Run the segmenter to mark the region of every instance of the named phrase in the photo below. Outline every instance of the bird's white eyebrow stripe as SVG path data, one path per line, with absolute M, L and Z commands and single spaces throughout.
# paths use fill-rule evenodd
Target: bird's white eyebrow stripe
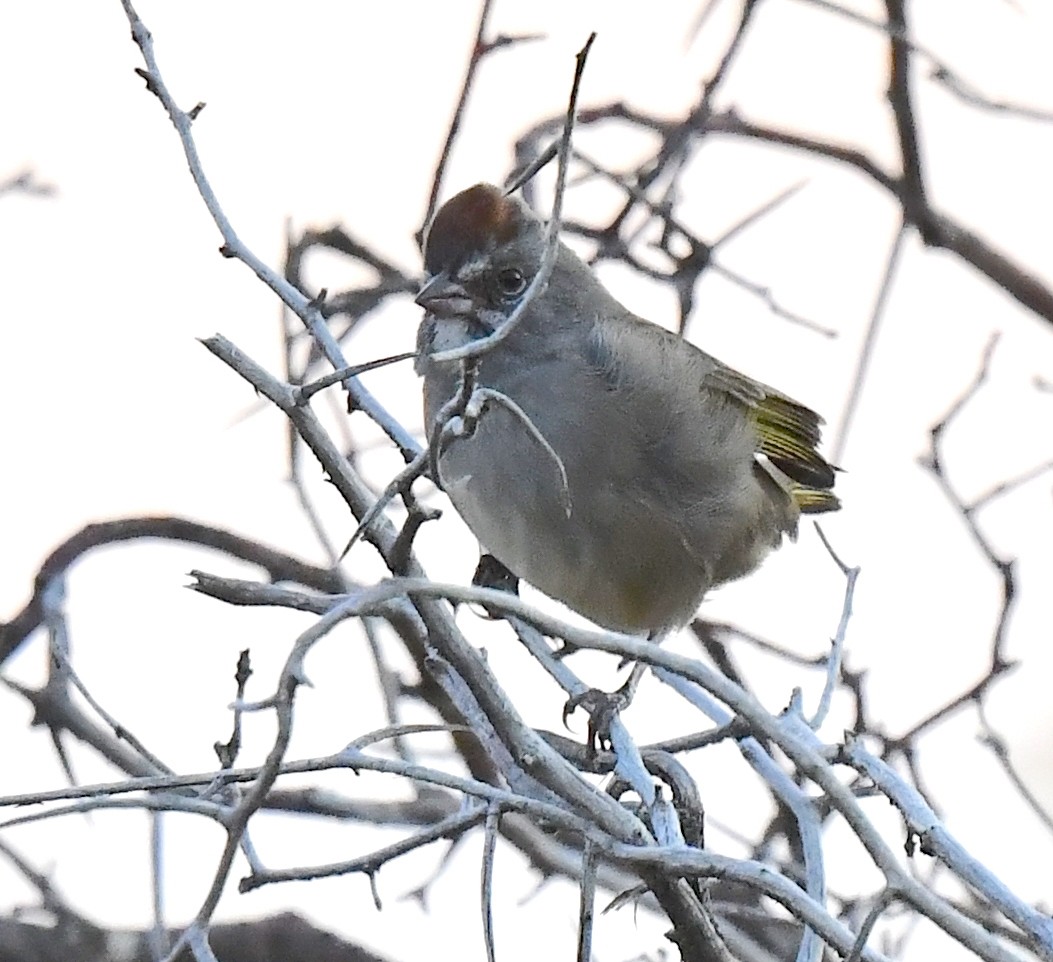
M 465 261 L 457 270 L 457 277 L 465 279 L 473 279 L 483 274 L 487 271 L 489 264 L 489 258 L 484 254 L 478 254 L 472 258 Z

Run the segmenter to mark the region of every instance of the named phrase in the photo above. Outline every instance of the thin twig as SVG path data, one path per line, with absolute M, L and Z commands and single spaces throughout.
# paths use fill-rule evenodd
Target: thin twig
M 907 234 L 907 222 L 902 220 L 887 258 L 885 271 L 871 313 L 864 340 L 859 352 L 848 398 L 843 407 L 831 450 L 832 463 L 839 464 L 844 456 L 850 430 L 860 401 L 874 351 L 880 326 L 883 320 Z
M 416 352 L 404 352 L 398 354 L 343 368 L 321 377 L 310 383 L 300 386 L 298 390 L 298 396 L 301 403 L 306 403 L 317 392 L 351 377 L 389 365 L 411 359 L 416 356 Z
M 44 595 L 52 579 L 63 576 L 82 556 L 99 547 L 141 539 L 155 539 L 188 543 L 222 552 L 247 563 L 262 567 L 273 581 L 291 581 L 325 592 L 336 593 L 345 589 L 346 585 L 339 573 L 327 568 L 315 566 L 256 541 L 217 527 L 178 517 L 132 517 L 88 524 L 54 548 L 39 568 L 34 580 L 34 591 L 30 600 L 12 620 L 0 626 L 0 664 L 16 650 L 26 638 L 42 624 L 44 612 Z
M 577 962 L 592 962 L 592 944 L 595 915 L 596 861 L 591 840 L 585 839 L 582 855 L 582 875 L 579 885 L 579 910 Z
M 493 899 L 493 876 L 496 846 L 499 830 L 501 811 L 498 805 L 491 803 L 486 811 L 484 842 L 481 871 L 481 904 L 483 933 L 487 962 L 496 962 L 494 942 L 492 905 Z
M 164 859 L 164 813 L 157 812 L 150 815 L 151 882 L 152 924 L 148 936 L 154 959 L 161 958 L 170 951 L 171 947 L 165 916 Z
M 120 0 L 132 30 L 132 38 L 141 51 L 147 69 L 136 70 L 145 82 L 148 90 L 160 101 L 177 132 L 192 176 L 199 193 L 222 236 L 223 242 L 220 252 L 226 257 L 240 260 L 290 308 L 304 322 L 335 369 L 348 367 L 339 346 L 326 325 L 319 304 L 295 288 L 244 245 L 223 210 L 204 171 L 191 127 L 200 107 L 188 112 L 179 108 L 164 82 L 155 57 L 152 36 L 136 12 L 130 0 Z M 418 443 L 379 403 L 355 378 L 349 378 L 345 383 L 355 408 L 366 411 L 396 444 L 407 461 L 419 451 Z
M 64 681 L 72 685 L 112 731 L 118 739 L 125 742 L 153 768 L 162 773 L 170 773 L 174 771 L 145 746 L 137 736 L 121 723 L 96 700 L 74 669 L 64 646 L 52 644 L 50 650 L 51 657 L 60 670 Z M 56 580 L 53 584 L 59 584 L 62 580 Z M 49 607 L 45 602 L 45 610 Z
M 946 414 L 930 430 L 930 450 L 922 463 L 933 475 L 945 496 L 962 518 L 975 544 L 987 562 L 998 575 L 1002 586 L 1002 599 L 997 623 L 992 641 L 990 680 L 1011 666 L 1004 656 L 1010 616 L 1016 597 L 1015 560 L 1001 557 L 979 525 L 975 510 L 971 510 L 952 484 L 943 463 L 943 437 L 965 407 L 977 394 L 987 380 L 992 356 L 1000 336 L 996 333 L 991 336 L 985 349 L 978 372 L 969 388 L 956 399 Z M 972 697 L 983 690 L 974 689 Z
M 384 864 L 439 840 L 459 837 L 465 832 L 484 821 L 487 809 L 479 805 L 470 809 L 458 812 L 422 830 L 363 856 L 338 862 L 281 869 L 264 869 L 256 871 L 240 880 L 238 890 L 243 894 L 270 884 L 292 881 L 304 881 L 323 878 L 329 878 L 358 873 L 364 874 L 374 881 L 378 869 Z M 374 900 L 379 902 L 379 896 L 374 889 Z
M 216 742 L 213 747 L 222 768 L 228 769 L 233 767 L 241 748 L 243 703 L 246 685 L 252 674 L 249 649 L 244 649 L 240 651 L 235 673 L 236 693 L 233 705 L 233 729 L 230 739 L 225 743 Z
M 552 210 L 547 230 L 545 248 L 539 269 L 518 304 L 506 321 L 492 333 L 462 346 L 431 354 L 431 359 L 435 364 L 478 357 L 493 349 L 511 334 L 534 298 L 544 289 L 554 267 L 558 251 L 562 206 L 571 151 L 571 139 L 577 112 L 578 97 L 587 56 L 596 36 L 593 32 L 576 56 L 576 65 L 559 152 L 559 163 Z
M 1011 478 L 1001 481 L 963 506 L 967 515 L 972 515 L 988 505 L 992 501 L 1004 496 L 1027 484 L 1048 472 L 1053 471 L 1053 458 L 1035 466 Z
M 831 643 L 831 649 L 828 657 L 825 683 L 816 712 L 809 723 L 813 730 L 818 731 L 828 715 L 834 692 L 840 680 L 844 646 L 849 621 L 851 617 L 855 586 L 861 570 L 859 566 L 849 567 L 842 561 L 834 550 L 821 526 L 816 522 L 815 527 L 824 546 L 832 559 L 845 577 L 845 589 L 842 610 L 837 629 Z
M 893 889 L 886 887 L 882 892 L 868 913 L 861 927 L 855 944 L 845 962 L 858 962 L 862 957 L 863 951 L 876 923 L 880 917 L 896 900 L 897 896 Z
M 419 454 L 388 484 L 380 495 L 363 515 L 356 529 L 339 555 L 339 560 L 343 560 L 360 538 L 368 532 L 373 523 L 396 497 L 408 491 L 414 482 L 429 471 L 430 453 L 426 451 Z
M 1044 123 L 1053 123 L 1053 111 L 1011 102 L 1006 100 L 987 97 L 946 65 L 939 64 L 934 66 L 929 75 L 931 79 L 941 84 L 953 94 L 964 102 L 980 109 L 997 114 Z
M 477 31 L 459 97 L 433 177 L 424 219 L 415 236 L 419 248 L 423 248 L 424 233 L 436 210 L 443 179 L 455 139 L 459 131 L 478 67 L 488 54 L 515 44 L 540 39 L 541 34 L 534 34 L 511 36 L 501 35 L 490 41 L 484 41 L 486 29 L 492 6 L 492 0 L 483 0 Z
M 1010 757 L 1009 749 L 1004 739 L 996 733 L 989 723 L 981 702 L 978 711 L 985 732 L 980 738 L 981 743 L 990 749 L 1011 782 L 1027 805 L 1048 830 L 1053 831 L 1053 816 L 1026 784 Z

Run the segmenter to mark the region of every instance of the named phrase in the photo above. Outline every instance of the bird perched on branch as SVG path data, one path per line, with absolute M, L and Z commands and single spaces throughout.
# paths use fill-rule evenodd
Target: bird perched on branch
M 489 336 L 508 323 L 544 262 L 547 228 L 524 202 L 481 183 L 451 198 L 432 219 L 425 246 L 426 281 L 416 300 L 426 311 L 418 333 L 416 370 L 424 377 L 425 416 L 440 485 L 480 542 L 510 571 L 605 628 L 656 635 L 689 622 L 708 589 L 750 573 L 785 536 L 795 537 L 799 514 L 836 510 L 835 470 L 817 453 L 821 418 L 799 402 L 724 365 L 681 337 L 638 317 L 617 302 L 573 251 L 559 243 L 547 282 L 528 299 L 506 337 L 472 360 L 443 360 L 435 355 Z

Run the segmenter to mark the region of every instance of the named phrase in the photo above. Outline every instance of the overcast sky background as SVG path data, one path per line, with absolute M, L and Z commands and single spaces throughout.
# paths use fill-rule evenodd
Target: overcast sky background
M 0 181 L 28 167 L 57 190 L 54 197 L 0 196 L 0 280 L 6 324 L 0 348 L 0 430 L 7 459 L 0 499 L 0 620 L 20 609 L 46 552 L 88 521 L 146 513 L 174 513 L 227 527 L 313 560 L 322 560 L 285 477 L 282 420 L 195 340 L 219 331 L 273 371 L 281 370 L 278 303 L 244 266 L 218 256 L 219 237 L 191 183 L 175 132 L 132 68 L 142 65 L 119 3 L 57 1 L 0 10 Z M 872 714 L 895 733 L 976 681 L 985 671 L 1000 586 L 917 457 L 926 449 L 928 428 L 973 378 L 991 332 L 1002 331 L 988 384 L 947 440 L 948 471 L 968 497 L 1053 456 L 1053 395 L 1035 393 L 1033 378 L 1053 379 L 1050 327 L 947 254 L 927 252 L 911 237 L 838 483 L 846 509 L 824 525 L 840 552 L 863 569 L 847 653 L 852 669 L 867 669 Z M 208 103 L 193 127 L 206 170 L 229 219 L 256 255 L 279 267 L 287 227 L 340 223 L 409 271 L 420 267 L 414 241 L 475 28 L 477 3 L 142 2 L 166 82 L 183 107 Z M 704 282 L 691 336 L 723 360 L 806 401 L 836 426 L 897 220 L 895 205 L 854 174 L 794 156 L 715 139 L 695 167 L 682 215 L 710 238 L 802 178 L 805 188 L 721 253 L 724 263 L 771 287 L 782 304 L 839 332 L 830 341 L 772 316 L 757 300 L 712 276 Z M 190 567 L 244 575 L 235 565 L 171 546 L 135 545 L 94 553 L 69 580 L 74 661 L 93 694 L 177 770 L 214 767 L 211 743 L 227 738 L 236 652 L 252 646 L 255 697 L 266 695 L 304 615 L 226 608 L 184 590 Z M 496 55 L 483 65 L 443 194 L 508 173 L 511 142 L 535 119 L 562 111 L 576 50 L 597 29 L 582 92 L 584 106 L 620 98 L 665 117 L 684 113 L 721 49 L 739 5 L 725 0 L 693 44 L 686 40 L 698 3 L 496 2 L 493 32 L 545 32 L 546 39 Z M 896 166 L 882 37 L 796 0 L 768 0 L 719 103 L 750 117 L 864 148 L 883 165 Z M 917 95 L 934 202 L 1052 284 L 1049 175 L 1053 126 L 976 111 L 917 74 Z M 484 957 L 475 904 L 481 839 L 472 837 L 431 892 L 431 913 L 398 897 L 421 882 L 439 854 L 435 848 L 384 867 L 379 879 L 386 909 L 376 914 L 362 877 L 273 887 L 223 901 L 223 918 L 292 907 L 397 959 L 454 938 L 463 959 Z M 1049 765 L 1053 527 L 1048 473 L 980 515 L 999 552 L 1022 559 L 1008 654 L 1023 665 L 994 689 L 988 706 L 1037 794 L 1053 807 L 1053 766 Z M 1053 839 L 1008 793 L 968 711 L 921 742 L 923 768 L 955 834 L 1024 898 L 1048 901 Z M 1053 10 L 1038 0 L 912 5 L 917 37 L 989 97 L 1053 109 Z M 87 915 L 111 926 L 149 923 L 146 819 L 125 812 L 64 818 L 4 833 Z M 713 595 L 704 610 L 811 654 L 822 651 L 838 620 L 843 581 L 809 529 L 753 576 Z M 312 654 L 307 672 L 321 684 L 300 696 L 292 758 L 327 753 L 379 723 L 378 699 L 358 631 L 351 627 Z M 498 951 L 518 958 L 517 936 L 550 933 L 553 951 L 572 951 L 578 906 L 570 885 L 553 884 L 520 910 L 534 883 L 502 848 L 495 915 Z M 256 819 L 253 837 L 268 866 L 349 858 L 396 836 L 271 816 Z M 27 733 L 29 710 L 15 695 L 0 695 L 0 795 L 63 785 L 45 733 Z M 168 899 L 173 921 L 192 916 L 206 891 L 223 836 L 210 823 L 169 818 Z M 500 630 L 461 615 L 532 722 L 556 729 L 562 700 Z M 746 832 L 767 809 L 732 749 L 701 757 L 705 806 L 714 819 Z M 450 580 L 469 580 L 476 548 L 450 511 L 418 540 L 431 572 Z M 411 348 L 419 310 L 405 297 L 373 317 L 349 350 L 356 360 Z M 597 958 L 627 959 L 658 944 L 661 925 L 622 911 L 599 921 Z M 641 741 L 698 726 L 652 679 L 626 719 Z M 675 324 L 673 296 L 615 267 L 602 277 L 640 315 Z M 744 654 L 760 695 L 777 711 L 799 684 L 813 700 L 822 681 Z M 419 430 L 419 385 L 407 369 L 372 374 L 367 382 L 395 414 Z M 640 159 L 648 144 L 607 131 L 581 131 L 581 144 L 616 167 Z M 5 670 L 22 682 L 42 679 L 45 652 L 39 637 Z M 0 911 L 35 898 L 13 869 L 0 862 Z M 406 792 L 393 782 L 337 776 L 326 784 L 356 796 Z M 357 277 L 335 259 L 318 260 L 310 280 L 333 291 Z M 613 195 L 584 191 L 567 199 L 572 215 L 608 210 Z M 318 488 L 336 542 L 352 530 L 336 496 Z M 244 762 L 266 750 L 272 721 L 253 720 Z M 74 755 L 79 780 L 116 777 L 89 754 Z M 831 845 L 831 887 L 861 883 Z M 922 926 L 905 957 L 947 949 Z M 382 484 L 398 464 L 381 451 L 368 466 Z M 380 576 L 366 551 L 357 553 L 355 574 Z M 609 664 L 595 661 L 597 684 L 615 680 Z M 717 831 L 713 847 L 735 854 L 735 844 Z M 822 734 L 836 741 L 845 706 Z M 880 19 L 879 3 L 845 4 Z

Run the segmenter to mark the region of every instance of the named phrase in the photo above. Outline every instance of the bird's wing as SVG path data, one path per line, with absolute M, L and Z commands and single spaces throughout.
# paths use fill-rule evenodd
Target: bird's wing
M 696 383 L 701 391 L 740 404 L 755 428 L 759 459 L 763 468 L 774 467 L 773 477 L 789 492 L 801 510 L 807 512 L 835 510 L 840 503 L 830 490 L 834 486 L 835 470 L 817 451 L 823 420 L 812 410 L 788 396 L 725 365 L 678 335 L 627 313 L 613 326 L 622 358 L 628 349 L 639 363 L 655 367 L 648 374 L 659 380 L 674 378 Z
M 757 431 L 759 442 L 758 451 L 767 457 L 792 481 L 811 488 L 828 489 L 834 485 L 834 470 L 817 451 L 823 420 L 811 409 L 776 390 L 751 379 L 717 361 L 705 382 L 706 389 L 723 391 L 741 401 L 749 410 Z

